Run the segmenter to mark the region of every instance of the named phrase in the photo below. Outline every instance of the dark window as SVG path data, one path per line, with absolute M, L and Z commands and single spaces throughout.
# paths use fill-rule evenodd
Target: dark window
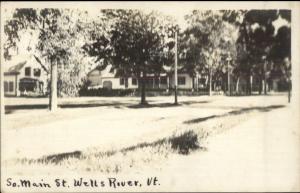
M 151 85 L 152 87 L 153 83 L 153 80 L 154 82 L 153 78 L 150 77 L 146 79 L 146 85 Z
M 155 85 L 159 85 L 159 78 L 157 77 L 155 77 L 154 82 Z
M 161 77 L 160 80 L 160 84 L 167 84 L 167 77 Z
M 9 91 L 8 84 L 8 82 L 6 80 L 4 83 L 4 91 L 7 92 Z
M 9 83 L 9 92 L 13 92 L 14 88 L 14 84 L 11 80 Z
M 26 67 L 25 70 L 25 76 L 31 76 L 31 68 L 30 67 Z
M 178 85 L 185 85 L 186 80 L 185 77 L 178 77 Z
M 128 86 L 128 78 L 120 78 L 120 85 L 125 85 L 126 89 Z
M 120 78 L 120 85 L 124 85 L 125 83 L 125 79 L 124 78 Z
M 112 89 L 112 81 L 104 81 L 103 84 L 103 88 Z
M 41 70 L 39 68 L 35 68 L 33 71 L 34 76 L 36 77 L 40 77 L 41 73 Z
M 199 78 L 198 81 L 199 86 L 200 85 L 204 85 L 206 81 L 206 79 L 204 78 Z
M 132 85 L 137 85 L 137 78 L 132 78 Z
M 128 88 L 128 78 L 125 78 L 125 87 Z

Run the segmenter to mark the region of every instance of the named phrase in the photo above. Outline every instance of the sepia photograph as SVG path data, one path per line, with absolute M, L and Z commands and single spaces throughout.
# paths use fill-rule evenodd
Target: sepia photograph
M 186 191 L 209 192 L 247 191 L 272 192 L 277 191 L 300 192 L 300 94 L 300 56 L 300 2 L 292 2 L 135 2 L 19 2 L 5 1 L 0 4 L 1 10 L 1 192 L 171 192 Z

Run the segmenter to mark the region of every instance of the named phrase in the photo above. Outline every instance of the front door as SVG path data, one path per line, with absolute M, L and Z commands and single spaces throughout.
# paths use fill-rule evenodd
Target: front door
M 103 84 L 103 88 L 106 88 L 111 90 L 112 88 L 112 82 L 110 81 L 104 81 Z

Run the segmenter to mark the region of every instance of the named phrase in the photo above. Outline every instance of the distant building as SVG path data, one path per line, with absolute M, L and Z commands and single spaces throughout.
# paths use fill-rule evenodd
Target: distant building
M 120 89 L 138 89 L 138 78 L 133 76 L 126 77 L 118 76 L 116 75 L 116 71 L 112 69 L 112 65 L 108 65 L 105 69 L 102 70 L 97 68 L 94 69 L 88 73 L 87 78 L 89 82 L 89 89 L 97 88 Z M 151 74 L 147 74 L 146 81 L 146 88 L 151 89 L 166 89 L 174 88 L 174 72 L 170 69 L 165 69 L 165 71 L 159 75 Z M 199 75 L 192 77 L 186 72 L 182 69 L 178 69 L 178 89 L 185 89 L 189 90 L 199 88 L 203 88 L 206 81 L 207 77 L 202 77 Z
M 48 70 L 42 65 L 38 59 L 33 56 L 29 56 L 21 58 L 18 62 L 13 60 L 7 62 L 3 65 L 4 69 L 4 92 L 5 96 L 11 96 L 32 95 L 44 95 L 46 91 L 47 87 L 47 80 Z
M 129 88 L 133 89 L 138 88 L 138 86 L 137 79 L 133 77 L 126 77 L 128 78 L 121 77 L 117 77 L 116 75 L 116 71 L 112 69 L 112 65 L 108 65 L 105 69 L 101 70 L 97 68 L 96 68 L 89 72 L 87 76 L 88 80 L 90 83 L 89 88 L 99 88 L 118 89 L 124 89 Z

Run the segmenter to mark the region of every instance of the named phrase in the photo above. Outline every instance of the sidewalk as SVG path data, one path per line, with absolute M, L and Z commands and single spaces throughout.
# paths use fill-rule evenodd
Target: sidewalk
M 168 191 L 253 191 L 299 191 L 300 171 L 300 156 L 299 149 L 300 141 L 299 126 L 295 122 L 299 117 L 288 107 L 285 108 L 276 110 L 257 116 L 242 124 L 210 139 L 207 152 L 196 152 L 188 156 L 174 156 L 167 164 L 167 168 L 163 169 L 163 173 L 172 175 L 161 179 L 169 179 L 163 183 L 172 188 Z M 178 183 L 170 185 L 172 181 Z

